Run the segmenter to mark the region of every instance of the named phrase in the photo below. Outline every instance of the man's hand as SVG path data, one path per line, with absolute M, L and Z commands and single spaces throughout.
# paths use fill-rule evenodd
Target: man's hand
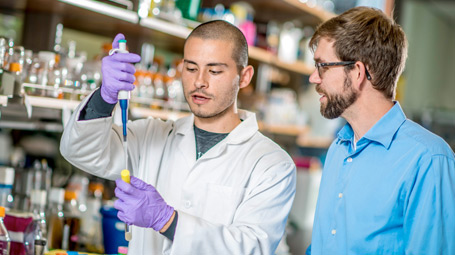
M 110 104 L 115 104 L 118 100 L 118 94 L 119 90 L 124 90 L 131 91 L 136 87 L 133 84 L 135 80 L 134 74 L 135 70 L 133 63 L 138 63 L 141 59 L 139 55 L 132 53 L 118 53 L 110 56 L 107 56 L 102 59 L 102 76 L 101 95 L 104 101 Z M 118 48 L 119 46 L 118 40 L 126 39 L 123 34 L 117 34 L 112 44 L 112 48 Z
M 134 225 L 147 228 L 152 228 L 156 231 L 160 231 L 172 217 L 174 213 L 174 208 L 166 204 L 166 203 L 156 189 L 152 186 L 133 176 L 132 176 L 129 184 L 119 179 L 116 180 L 115 196 L 119 199 L 114 202 L 114 207 L 119 210 L 118 214 L 118 218 L 129 225 Z

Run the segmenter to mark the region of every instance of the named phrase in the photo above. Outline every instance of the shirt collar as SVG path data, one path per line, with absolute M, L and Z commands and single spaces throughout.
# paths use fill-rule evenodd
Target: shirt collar
M 250 112 L 245 110 L 238 109 L 239 118 L 243 120 L 235 129 L 230 132 L 230 133 L 225 139 L 226 142 L 232 144 L 238 144 L 243 142 L 253 136 L 258 130 L 258 126 L 255 113 Z M 188 135 L 194 135 L 194 131 L 193 127 L 194 123 L 194 114 L 180 119 L 176 121 L 176 130 L 177 134 Z
M 398 101 L 394 101 L 394 106 L 362 137 L 370 140 L 375 141 L 381 144 L 388 149 L 389 148 L 395 134 L 403 123 L 406 121 L 406 117 Z M 354 135 L 352 128 L 348 122 L 338 133 L 338 139 L 344 141 L 351 140 Z

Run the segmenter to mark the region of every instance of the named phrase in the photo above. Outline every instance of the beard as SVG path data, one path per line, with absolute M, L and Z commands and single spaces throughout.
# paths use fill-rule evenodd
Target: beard
M 356 101 L 359 95 L 358 92 L 353 89 L 352 85 L 352 81 L 346 76 L 344 81 L 343 94 L 329 94 L 320 88 L 320 83 L 316 87 L 316 91 L 325 95 L 327 99 L 327 103 L 325 104 L 321 103 L 320 111 L 323 116 L 328 119 L 333 119 L 337 118 L 350 106 Z

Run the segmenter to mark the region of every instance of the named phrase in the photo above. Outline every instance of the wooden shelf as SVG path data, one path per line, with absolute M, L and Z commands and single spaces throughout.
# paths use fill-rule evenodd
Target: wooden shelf
M 311 66 L 301 61 L 297 61 L 293 63 L 289 63 L 281 61 L 278 57 L 267 51 L 263 49 L 256 47 L 249 47 L 249 54 L 250 58 L 255 60 L 275 66 L 279 68 L 301 74 L 310 75 L 314 71 L 314 67 Z
M 281 0 L 301 10 L 306 13 L 310 14 L 317 17 L 322 21 L 325 21 L 335 16 L 335 14 L 328 12 L 317 6 L 311 7 L 308 4 L 300 2 L 299 0 Z
M 254 15 L 254 19 L 259 22 L 266 22 L 272 20 L 276 21 L 280 23 L 288 21 L 299 21 L 300 23 L 305 25 L 316 26 L 323 21 L 327 20 L 335 15 L 329 12 L 328 12 L 317 6 L 311 6 L 299 0 L 243 0 L 252 6 L 255 11 Z M 216 4 L 220 3 L 228 7 L 236 1 L 228 0 L 204 0 L 204 7 L 213 8 Z

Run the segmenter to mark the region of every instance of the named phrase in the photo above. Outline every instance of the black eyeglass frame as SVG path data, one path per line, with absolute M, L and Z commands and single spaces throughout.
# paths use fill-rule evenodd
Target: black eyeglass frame
M 321 75 L 319 69 L 321 67 L 339 66 L 344 66 L 351 65 L 356 63 L 356 61 L 343 61 L 339 62 L 331 62 L 319 63 L 315 62 L 315 66 L 318 71 L 318 74 L 321 78 Z M 371 80 L 371 76 L 368 71 L 367 68 L 365 68 L 366 76 L 368 80 Z

